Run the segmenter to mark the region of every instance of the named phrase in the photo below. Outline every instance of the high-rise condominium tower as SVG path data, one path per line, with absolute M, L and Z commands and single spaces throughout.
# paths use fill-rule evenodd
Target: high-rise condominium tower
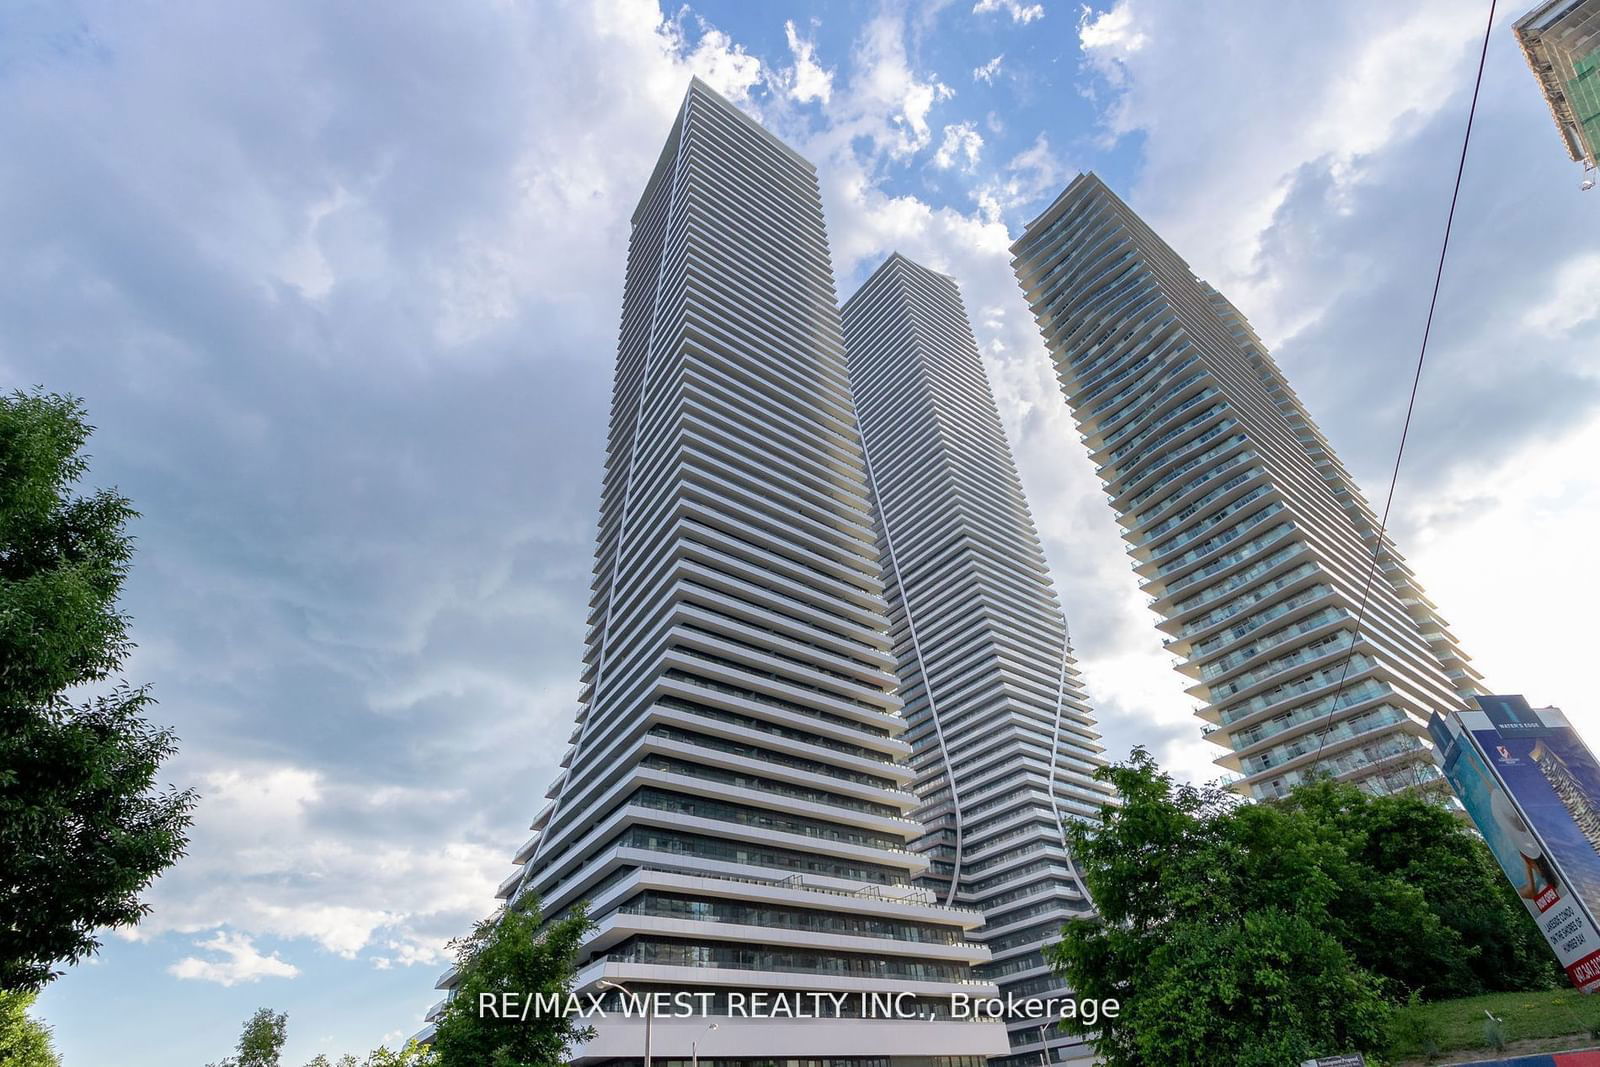
M 1016 997 L 1066 995 L 1040 953 L 1066 920 L 1090 910 L 1062 837 L 1065 822 L 1094 818 L 1110 790 L 1090 777 L 1105 761 L 1069 644 L 1068 633 L 956 283 L 897 254 L 890 257 L 843 307 L 849 367 L 877 509 L 878 545 L 884 556 L 896 656 L 922 806 L 916 813 L 929 832 L 915 847 L 934 861 L 921 880 L 945 900 L 983 910 L 986 922 L 975 934 L 994 954 L 978 972 Z M 995 1064 L 1039 1064 L 1046 1040 L 1050 1061 L 1089 1060 L 1084 1044 L 1037 1020 L 1011 1021 L 1011 1056 Z
M 1378 521 L 1251 327 L 1232 304 L 1191 273 L 1184 261 L 1094 175 L 1080 175 L 1013 245 L 1015 270 L 1054 361 L 1064 393 L 1122 527 L 1137 575 L 1209 725 L 1205 733 L 1230 751 L 1216 762 L 1242 776 L 1236 787 L 1258 797 L 1274 796 L 1322 771 L 1382 792 L 1436 779 L 1424 740 L 1429 713 L 1459 706 L 1479 679 L 1403 560 L 1388 541 L 1378 546 Z M 1358 638 L 1351 646 L 1363 587 L 1376 548 L 1378 565 Z
M 967 936 L 982 916 L 942 904 L 914 883 L 929 861 L 908 846 L 923 835 L 916 808 L 881 573 L 815 171 L 807 162 L 698 81 L 693 83 L 635 213 L 627 268 L 581 703 L 570 751 L 500 896 L 535 893 L 550 916 L 586 900 L 598 925 L 582 951 L 577 989 L 708 993 L 709 1016 L 654 1018 L 648 1037 L 653 1058 L 714 1063 L 963 1066 L 1006 1048 L 1002 1024 L 951 1021 L 948 994 L 995 991 L 972 976 L 990 952 Z M 755 993 L 784 993 L 807 1014 L 835 1012 L 823 993 L 915 994 L 897 1007 L 945 1013 L 943 1020 L 759 1019 Z M 640 1059 L 647 1045 L 644 1022 L 610 1017 L 574 1058 L 584 1064 Z M 859 1015 L 860 999 L 851 996 L 842 1014 Z

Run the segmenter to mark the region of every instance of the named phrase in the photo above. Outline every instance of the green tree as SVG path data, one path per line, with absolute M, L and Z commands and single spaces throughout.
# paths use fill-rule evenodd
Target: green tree
M 260 1008 L 245 1022 L 234 1056 L 207 1067 L 279 1067 L 282 1050 L 287 1038 L 287 1013 L 274 1013 L 270 1008 Z M 409 1041 L 403 1048 L 393 1051 L 382 1045 L 362 1059 L 347 1052 L 332 1061 L 326 1053 L 319 1053 L 307 1063 L 305 1067 L 436 1067 L 437 1059 L 429 1047 Z M 9 1067 L 9 1061 L 0 1058 L 0 1067 Z
M 1281 906 L 1299 913 L 1338 942 L 1354 965 L 1377 977 L 1386 1000 L 1400 1000 L 1413 989 L 1427 993 L 1452 990 L 1459 979 L 1459 960 L 1466 953 L 1459 934 L 1442 923 L 1420 890 L 1392 872 L 1378 871 L 1361 861 L 1361 835 L 1315 818 L 1293 805 L 1271 803 L 1239 806 L 1217 824 L 1214 830 L 1241 850 L 1235 859 L 1245 887 L 1236 900 L 1246 908 Z
M 1120 1013 L 1100 1019 L 1096 1046 L 1108 1067 L 1139 1067 L 1156 1063 L 1178 1067 L 1270 1067 L 1342 1051 L 1378 1052 L 1384 1045 L 1387 1010 L 1378 976 L 1360 967 L 1343 945 L 1328 906 L 1350 882 L 1343 849 L 1306 831 L 1312 819 L 1267 805 L 1245 805 L 1222 789 L 1176 786 L 1141 748 L 1128 761 L 1097 772 L 1117 790 L 1118 803 L 1103 806 L 1099 826 L 1074 826 L 1071 843 L 1099 912 L 1098 918 L 1070 923 L 1048 954 L 1077 996 L 1119 1002 Z M 1069 1019 L 1064 1026 L 1081 1033 L 1092 1030 Z
M 437 1055 L 430 1046 L 420 1045 L 414 1041 L 409 1041 L 400 1050 L 392 1051 L 385 1046 L 381 1046 L 370 1054 L 360 1067 L 435 1067 L 439 1062 Z M 353 1056 L 349 1058 L 350 1067 L 356 1067 Z M 342 1058 L 339 1067 L 344 1067 L 345 1062 Z
M 279 1067 L 281 1051 L 287 1036 L 287 1013 L 274 1013 L 266 1007 L 257 1010 L 244 1024 L 236 1049 L 236 1056 L 207 1067 Z
M 0 1065 L 7 1067 L 60 1067 L 60 1059 L 53 1048 L 50 1028 L 27 1014 L 35 998 L 35 993 L 18 991 L 0 991 Z
M 98 949 L 97 930 L 135 924 L 147 910 L 138 895 L 184 852 L 194 793 L 154 787 L 160 765 L 174 752 L 175 737 L 142 717 L 152 700 L 146 690 L 119 683 L 79 704 L 67 698 L 68 691 L 110 679 L 132 646 L 117 601 L 133 551 L 126 525 L 136 515 L 127 499 L 108 489 L 80 496 L 75 487 L 88 470 L 82 449 L 92 431 L 76 399 L 19 391 L 0 398 L 0 857 L 0 990 L 35 990 L 57 974 L 54 965 L 75 962 Z
M 453 943 L 460 980 L 438 1023 L 431 1046 L 440 1067 L 555 1067 L 566 1062 L 573 1044 L 592 1035 L 592 1030 L 567 1017 L 529 1014 L 527 1020 L 505 1020 L 479 1014 L 480 995 L 514 993 L 524 997 L 570 992 L 580 944 L 592 924 L 582 908 L 545 924 L 534 898 L 529 896 L 476 926 L 470 935 Z
M 1452 942 L 1447 960 L 1430 965 L 1435 968 L 1404 977 L 1392 968 L 1397 944 L 1391 939 L 1367 947 L 1364 963 L 1432 999 L 1547 988 L 1563 983 L 1564 976 L 1537 927 L 1479 836 L 1433 796 L 1413 792 L 1374 797 L 1351 785 L 1325 780 L 1297 788 L 1283 803 L 1330 825 L 1344 837 L 1355 862 L 1380 876 L 1397 878 L 1415 889 Z
M 432 1067 L 438 1061 L 429 1048 L 413 1041 L 407 1043 L 401 1050 L 391 1051 L 386 1046 L 382 1046 L 370 1053 L 365 1060 L 359 1060 L 354 1054 L 344 1054 L 336 1061 L 330 1061 L 325 1054 L 316 1055 L 305 1067 Z
M 1122 1011 L 1099 1026 L 1099 1050 L 1111 1066 L 1157 1063 L 1183 1065 L 1290 1063 L 1337 1051 L 1381 1051 L 1391 1007 L 1420 999 L 1549 987 L 1555 972 L 1553 961 L 1479 839 L 1434 796 L 1412 793 L 1374 798 L 1349 785 L 1323 780 L 1297 788 L 1285 800 L 1252 804 L 1218 787 L 1176 786 L 1141 748 L 1128 760 L 1098 773 L 1116 788 L 1119 802 L 1103 806 L 1099 825 L 1074 825 L 1069 836 L 1100 914 L 1068 925 L 1050 958 L 1079 996 L 1119 1000 Z
M 1304 917 L 1270 907 L 1242 914 L 1235 922 L 1214 926 L 1192 921 L 1179 924 L 1155 951 L 1145 974 L 1155 969 L 1168 976 L 1147 996 L 1134 996 L 1122 1021 L 1136 1055 L 1126 1060 L 1107 1059 L 1107 1063 L 1228 1065 L 1232 1067 L 1282 1067 L 1335 1051 L 1379 1049 L 1385 1043 L 1387 1008 L 1378 993 L 1378 979 L 1354 965 L 1337 941 Z

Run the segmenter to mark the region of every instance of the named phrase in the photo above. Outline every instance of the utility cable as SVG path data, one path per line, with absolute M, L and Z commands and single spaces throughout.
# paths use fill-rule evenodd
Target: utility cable
M 1355 625 L 1334 695 L 1325 719 L 1330 721 L 1338 709 L 1356 644 L 1360 636 L 1379 559 L 1383 552 L 1387 528 L 1424 365 L 1465 168 L 1498 0 L 1491 0 L 1448 213 L 1418 357 L 1388 491 L 1362 592 Z M 1318 768 L 1331 730 L 1326 724 L 1322 729 L 1312 773 Z

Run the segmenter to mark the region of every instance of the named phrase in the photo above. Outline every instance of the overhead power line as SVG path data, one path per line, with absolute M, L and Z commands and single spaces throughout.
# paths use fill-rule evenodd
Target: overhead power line
M 1464 173 L 1498 0 L 1491 0 L 1450 203 L 1437 261 L 1437 267 L 1407 406 L 1387 494 L 1362 591 L 1355 625 L 1336 689 L 1326 719 L 1330 721 L 1338 709 L 1356 644 L 1360 636 L 1378 563 L 1385 542 L 1387 525 L 1392 507 L 1427 352 Z M 1320 764 L 1330 730 L 1326 724 L 1321 730 L 1316 760 L 1311 767 L 1313 774 Z

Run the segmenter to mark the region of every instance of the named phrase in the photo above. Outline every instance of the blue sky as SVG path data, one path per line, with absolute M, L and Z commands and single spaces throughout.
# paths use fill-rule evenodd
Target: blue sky
M 628 218 L 691 74 L 699 73 L 818 164 L 842 297 L 894 249 L 954 275 L 963 288 L 1113 755 L 1143 742 L 1182 777 L 1214 773 L 1180 680 L 1163 653 L 1008 266 L 1008 241 L 1079 169 L 1094 168 L 1251 318 L 1369 496 L 1382 500 L 1421 327 L 1485 12 L 1454 0 L 1191 4 L 1178 0 L 690 5 L 663 9 L 646 0 L 348 6 L 277 0 L 224 5 L 62 1 L 4 5 L 0 26 L 0 381 L 79 393 L 95 420 L 93 481 L 118 486 L 139 504 L 139 556 L 125 596 L 139 645 L 128 676 L 152 685 L 184 746 L 169 775 L 202 791 L 190 855 L 153 889 L 149 920 L 49 987 L 39 1005 L 70 1065 L 206 1063 L 229 1052 L 242 1019 L 262 1004 L 290 1012 L 289 1065 L 411 1033 L 432 1000 L 444 942 L 485 912 L 559 759 L 573 712 Z M 1557 705 L 1593 730 L 1588 606 L 1600 598 L 1593 457 L 1600 452 L 1600 193 L 1583 194 L 1509 33 L 1510 10 L 1495 30 L 1453 251 L 1392 524 L 1396 539 L 1493 687 Z

